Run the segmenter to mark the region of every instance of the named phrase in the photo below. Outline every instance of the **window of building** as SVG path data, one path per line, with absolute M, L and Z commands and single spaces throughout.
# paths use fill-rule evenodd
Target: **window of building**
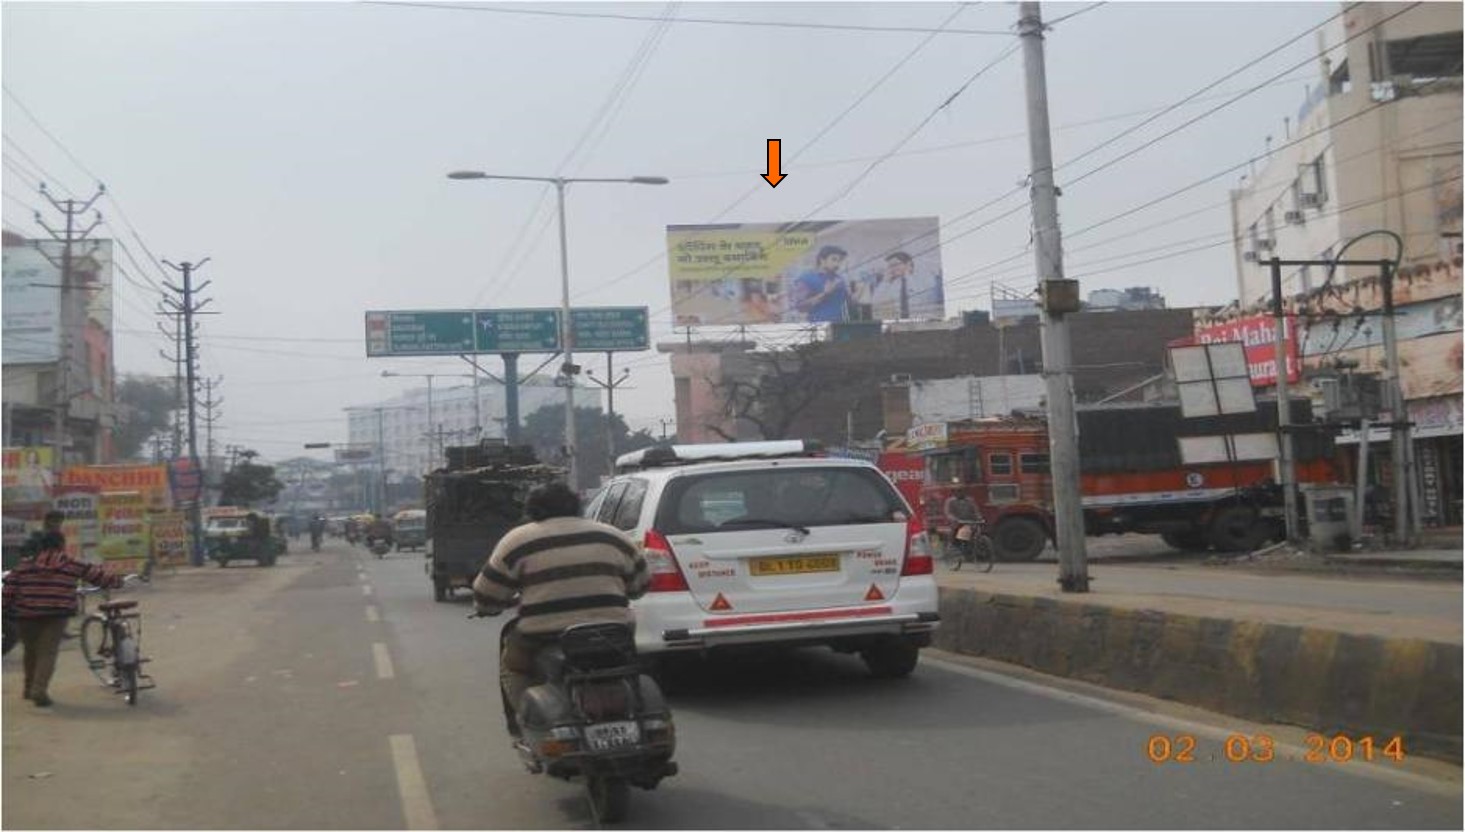
M 1327 201 L 1328 193 L 1326 178 L 1325 153 L 1317 155 L 1310 165 L 1312 175 L 1311 190 L 1316 196 L 1316 207 L 1320 208 Z
M 1329 86 L 1329 91 L 1331 95 L 1350 93 L 1352 87 L 1350 74 L 1347 59 L 1341 61 L 1330 77 Z
M 1012 455 L 1009 453 L 993 453 L 988 456 L 988 465 L 991 475 L 996 476 L 1010 476 L 1013 471 L 1013 466 Z
M 1027 474 L 1046 474 L 1050 472 L 1049 454 L 1030 453 L 1022 453 L 1019 458 L 1021 472 Z
M 1387 64 L 1390 77 L 1376 80 L 1389 80 L 1395 77 L 1406 77 L 1415 84 L 1448 78 L 1459 78 L 1462 71 L 1462 32 L 1457 31 L 1389 41 L 1386 45 Z

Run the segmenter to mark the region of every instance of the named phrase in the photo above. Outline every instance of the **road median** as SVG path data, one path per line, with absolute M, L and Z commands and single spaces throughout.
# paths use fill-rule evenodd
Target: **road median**
M 1349 631 L 1316 626 L 1151 608 L 1130 598 L 1123 604 L 1108 603 L 1101 595 L 1054 597 L 979 586 L 944 585 L 940 589 L 942 622 L 935 644 L 942 649 L 1022 665 L 1043 672 L 1181 702 L 1255 721 L 1293 724 L 1329 734 L 1382 737 L 1402 736 L 1411 752 L 1456 761 L 1461 760 L 1462 652 L 1460 642 Z

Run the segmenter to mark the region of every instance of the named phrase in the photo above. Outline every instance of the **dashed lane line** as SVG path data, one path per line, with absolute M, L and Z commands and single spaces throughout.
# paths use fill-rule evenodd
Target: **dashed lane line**
M 409 734 L 389 735 L 389 741 L 403 813 L 405 828 L 411 830 L 433 830 L 438 828 L 437 820 L 418 757 L 413 737 Z
M 394 670 L 387 647 L 384 643 L 378 642 L 372 645 L 373 656 L 377 675 L 379 679 L 394 679 Z
M 361 588 L 364 596 L 371 596 L 373 592 L 372 586 L 368 584 L 364 584 Z
M 367 622 L 380 622 L 380 614 L 378 608 L 374 605 L 368 605 L 365 609 L 365 614 Z

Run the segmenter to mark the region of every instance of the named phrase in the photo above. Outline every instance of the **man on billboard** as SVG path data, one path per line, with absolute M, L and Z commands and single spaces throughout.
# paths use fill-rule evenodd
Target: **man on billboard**
M 826 245 L 820 249 L 816 258 L 816 268 L 805 273 L 796 279 L 792 291 L 795 310 L 805 314 L 810 323 L 841 322 L 847 320 L 850 295 L 844 276 L 839 273 L 847 256 L 847 251 L 837 246 Z

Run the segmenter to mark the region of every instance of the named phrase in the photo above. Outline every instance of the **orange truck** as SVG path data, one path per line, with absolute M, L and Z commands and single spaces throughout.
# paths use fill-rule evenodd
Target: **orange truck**
M 1275 443 L 1275 402 L 1259 402 L 1257 413 L 1185 420 L 1175 404 L 1083 406 L 1079 408 L 1081 491 L 1086 532 L 1091 536 L 1132 532 L 1161 535 L 1170 545 L 1187 550 L 1245 551 L 1282 535 L 1282 491 L 1275 483 L 1274 461 L 1255 449 Z M 952 531 L 943 511 L 946 500 L 958 491 L 969 495 L 980 510 L 1000 559 L 1014 561 L 1035 559 L 1053 538 L 1052 489 L 1046 424 L 1042 419 L 1014 417 L 920 425 L 907 441 L 925 456 L 925 476 L 919 496 L 928 531 L 947 535 Z M 1294 399 L 1292 411 L 1298 485 L 1336 482 L 1332 436 L 1312 421 L 1310 404 Z M 1208 447 L 1226 447 L 1224 459 L 1195 452 Z

